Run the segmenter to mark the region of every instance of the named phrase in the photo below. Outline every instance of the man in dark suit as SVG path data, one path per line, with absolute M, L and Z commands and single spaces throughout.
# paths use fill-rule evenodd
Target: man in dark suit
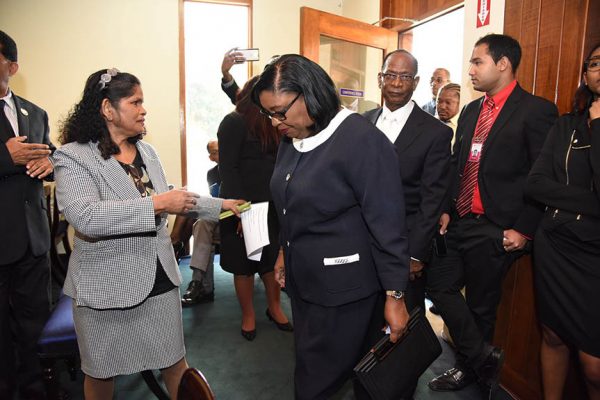
M 396 50 L 385 57 L 378 80 L 384 100 L 384 106 L 367 112 L 363 115 L 385 133 L 395 147 L 397 153 L 404 192 L 409 243 L 410 260 L 410 281 L 405 294 L 405 303 L 409 312 L 418 305 L 424 310 L 424 296 L 425 278 L 423 270 L 430 257 L 430 248 L 439 220 L 448 186 L 447 176 L 450 159 L 450 144 L 453 134 L 451 129 L 423 110 L 410 99 L 419 81 L 417 60 L 406 50 Z M 406 393 L 404 397 L 412 398 L 413 393 Z
M 0 225 L 0 361 L 0 399 L 11 398 L 18 387 L 21 399 L 36 399 L 43 398 L 40 367 L 36 351 L 36 343 L 48 315 L 49 265 L 47 253 L 50 245 L 50 235 L 46 211 L 42 179 L 51 177 L 53 169 L 49 156 L 54 148 L 49 139 L 48 117 L 45 111 L 13 93 L 8 87 L 9 79 L 18 71 L 16 42 L 5 33 L 0 31 L 0 206 L 3 214 Z
M 384 99 L 384 106 L 367 112 L 363 115 L 385 133 L 394 145 L 400 161 L 400 170 L 404 191 L 411 262 L 411 282 L 406 294 L 406 303 L 409 311 L 416 306 L 424 307 L 424 281 L 422 271 L 429 258 L 431 241 L 435 233 L 447 188 L 447 174 L 450 158 L 450 142 L 452 138 L 452 130 L 421 109 L 411 99 L 419 81 L 417 60 L 406 50 L 397 50 L 386 55 L 378 80 Z
M 543 145 L 546 135 L 558 115 L 556 106 L 547 100 L 529 94 L 518 85 L 515 75 L 521 56 L 521 49 L 517 40 L 505 35 L 489 34 L 476 43 L 471 56 L 469 74 L 475 90 L 484 92 L 485 96 L 468 104 L 459 117 L 452 163 L 452 181 L 446 214 L 442 215 L 440 232 L 447 238 L 447 255 L 433 260 L 428 270 L 428 293 L 448 326 L 457 348 L 457 361 L 455 367 L 432 380 L 428 385 L 432 390 L 443 391 L 460 390 L 477 379 L 486 390 L 495 388 L 503 360 L 503 351 L 489 344 L 493 338 L 497 307 L 501 297 L 502 281 L 510 265 L 526 251 L 527 244 L 533 236 L 543 211 L 540 207 L 524 198 L 523 192 L 527 176 Z M 466 300 L 459 291 L 464 285 Z

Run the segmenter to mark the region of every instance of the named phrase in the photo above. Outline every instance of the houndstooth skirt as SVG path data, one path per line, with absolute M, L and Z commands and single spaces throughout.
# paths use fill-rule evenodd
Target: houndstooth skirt
M 139 305 L 132 308 L 101 310 L 73 305 L 73 315 L 81 360 L 81 369 L 85 374 L 98 379 L 104 379 L 120 375 L 128 375 L 145 370 L 165 368 L 171 366 L 184 357 L 185 353 L 180 296 L 178 287 L 168 292 L 147 299 Z

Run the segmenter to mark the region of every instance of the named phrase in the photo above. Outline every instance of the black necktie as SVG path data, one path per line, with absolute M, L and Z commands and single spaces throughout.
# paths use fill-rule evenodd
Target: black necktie
M 6 104 L 4 100 L 0 100 L 0 139 L 4 143 L 11 138 L 15 136 L 13 129 L 5 113 L 4 109 Z

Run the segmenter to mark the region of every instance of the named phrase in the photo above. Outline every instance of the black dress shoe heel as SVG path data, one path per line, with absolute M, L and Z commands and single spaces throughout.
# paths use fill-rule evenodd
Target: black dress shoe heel
M 497 389 L 500 374 L 504 360 L 504 353 L 502 349 L 494 347 L 482 364 L 475 370 L 480 385 L 484 391 L 489 391 L 491 397 Z
M 277 322 L 273 317 L 270 312 L 268 308 L 266 310 L 266 315 L 270 321 L 272 321 L 277 327 L 280 330 L 288 332 L 293 332 L 293 327 L 291 323 L 290 322 L 282 323 Z
M 256 337 L 256 329 L 250 331 L 246 331 L 243 329 L 241 329 L 241 334 L 245 339 L 249 341 L 253 341 Z

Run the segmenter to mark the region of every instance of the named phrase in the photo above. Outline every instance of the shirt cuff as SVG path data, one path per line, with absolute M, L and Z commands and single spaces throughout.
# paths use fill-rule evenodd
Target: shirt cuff
M 223 89 L 226 89 L 230 87 L 235 83 L 235 79 L 231 79 L 231 80 L 225 83 L 222 82 L 221 85 Z

